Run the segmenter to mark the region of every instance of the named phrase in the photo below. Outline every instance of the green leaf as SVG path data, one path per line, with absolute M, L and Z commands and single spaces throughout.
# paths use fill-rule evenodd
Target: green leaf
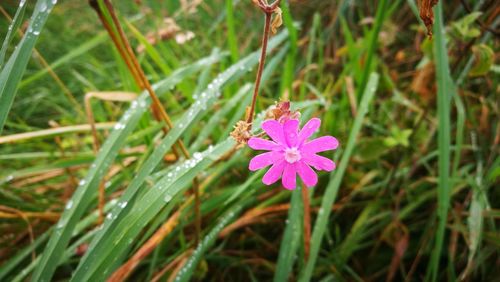
M 385 145 L 389 147 L 394 147 L 400 145 L 404 147 L 408 147 L 409 145 L 409 138 L 414 130 L 408 129 L 406 129 L 402 130 L 397 127 L 392 127 L 391 132 L 392 136 L 386 137 L 384 140 Z
M 360 142 L 357 149 L 356 156 L 362 160 L 369 161 L 376 160 L 389 151 L 389 147 L 392 145 L 387 144 L 387 139 L 385 138 L 375 137 L 377 138 L 363 138 Z
M 452 31 L 457 37 L 462 39 L 465 40 L 469 40 L 467 39 L 478 37 L 481 33 L 479 29 L 473 26 L 475 21 L 483 14 L 480 12 L 473 12 L 459 20 L 451 23 Z
M 494 53 L 492 49 L 488 46 L 484 44 L 480 44 L 472 46 L 472 50 L 474 57 L 474 64 L 469 72 L 469 76 L 479 76 L 486 75 L 490 70 L 493 64 L 494 60 Z

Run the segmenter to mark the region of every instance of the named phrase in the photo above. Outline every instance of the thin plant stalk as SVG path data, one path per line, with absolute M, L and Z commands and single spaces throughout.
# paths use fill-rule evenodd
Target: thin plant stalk
M 304 231 L 303 230 L 304 237 L 303 235 L 304 241 L 304 258 L 306 262 L 307 261 L 310 253 L 311 225 L 310 206 L 309 189 L 304 185 L 302 185 L 302 191 L 303 207 L 304 227 L 303 225 Z
M 259 92 L 260 85 L 262 77 L 263 70 L 265 63 L 268 42 L 271 28 L 271 24 L 272 14 L 274 13 L 280 2 L 280 0 L 276 0 L 273 4 L 268 4 L 261 0 L 258 0 L 258 5 L 261 10 L 265 13 L 265 22 L 262 41 L 261 52 L 255 83 L 252 99 L 251 105 L 247 114 L 246 121 L 249 127 L 248 131 L 251 130 L 255 109 L 256 102 Z
M 260 57 L 257 73 L 255 81 L 253 94 L 250 109 L 247 115 L 247 123 L 251 126 L 253 119 L 255 109 L 256 101 L 259 91 L 263 69 L 265 62 L 267 47 L 270 29 L 271 19 L 272 14 L 266 13 L 265 16 L 264 34 L 262 40 L 261 56 Z
M 101 21 L 111 37 L 120 54 L 124 60 L 140 88 L 145 89 L 149 94 L 153 103 L 153 114 L 157 120 L 163 121 L 167 127 L 163 129 L 165 133 L 174 126 L 169 116 L 162 105 L 158 97 L 155 93 L 149 81 L 146 77 L 134 53 L 117 17 L 113 7 L 109 0 L 103 0 L 106 9 L 110 16 L 116 30 L 112 28 L 112 27 L 105 18 L 97 1 L 90 1 L 91 5 L 96 11 Z M 195 195 L 195 227 L 196 231 L 195 238 L 195 242 L 198 242 L 201 230 L 201 216 L 199 210 L 200 203 L 199 194 L 199 185 L 196 179 L 193 182 L 193 192 Z M 190 158 L 190 154 L 180 139 L 175 143 L 185 158 Z M 174 154 L 179 158 L 179 153 L 173 148 Z

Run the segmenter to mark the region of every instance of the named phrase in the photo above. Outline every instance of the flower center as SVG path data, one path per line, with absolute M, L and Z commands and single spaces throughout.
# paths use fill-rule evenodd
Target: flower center
M 298 148 L 287 148 L 285 151 L 285 160 L 289 163 L 294 163 L 300 160 L 301 159 L 301 155 L 299 150 L 296 149 Z

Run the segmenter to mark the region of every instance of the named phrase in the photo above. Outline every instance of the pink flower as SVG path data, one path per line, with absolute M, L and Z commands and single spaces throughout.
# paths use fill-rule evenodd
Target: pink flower
M 262 180 L 264 184 L 270 185 L 276 182 L 281 178 L 283 186 L 287 189 L 292 190 L 296 188 L 296 174 L 298 173 L 303 182 L 308 188 L 317 185 L 318 177 L 311 167 L 317 170 L 333 171 L 336 167 L 334 161 L 316 154 L 325 151 L 337 149 L 339 143 L 336 138 L 329 136 L 325 136 L 309 141 L 308 140 L 320 126 L 321 120 L 317 118 L 313 118 L 307 122 L 299 133 L 299 121 L 295 119 L 286 120 L 283 124 L 275 120 L 267 120 L 262 123 L 262 129 L 271 137 L 272 141 L 253 137 L 249 139 L 248 143 L 249 147 L 255 150 L 268 150 L 268 152 L 258 155 L 251 159 L 249 166 L 250 171 L 255 171 L 266 167 L 272 165 L 270 169 L 267 171 Z

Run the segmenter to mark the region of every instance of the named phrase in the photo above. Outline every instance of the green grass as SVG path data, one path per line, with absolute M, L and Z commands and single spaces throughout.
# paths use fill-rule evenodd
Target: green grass
M 339 150 L 324 155 L 336 161 L 337 167 L 332 173 L 318 172 L 319 182 L 309 193 L 311 209 L 311 236 L 309 257 L 304 246 L 304 204 L 300 190 L 288 191 L 276 184 L 268 188 L 260 181 L 265 171 L 249 172 L 247 163 L 257 152 L 244 148 L 234 149 L 235 142 L 228 136 L 251 101 L 265 15 L 249 1 L 207 0 L 193 7 L 185 6 L 188 1 L 114 1 L 118 17 L 133 47 L 145 46 L 136 56 L 175 126 L 166 134 L 151 112 L 149 95 L 140 89 L 87 1 L 65 1 L 37 0 L 20 7 L 16 0 L 0 4 L 13 21 L 0 14 L 0 172 L 0 281 L 104 281 L 136 254 L 179 211 L 180 220 L 137 262 L 126 281 L 282 281 L 440 281 L 444 280 L 493 281 L 498 275 L 500 194 L 496 188 L 500 176 L 498 142 L 498 60 L 480 76 L 471 76 L 471 71 L 479 63 L 472 47 L 479 43 L 498 52 L 500 41 L 478 23 L 497 31 L 500 20 L 491 16 L 494 10 L 488 1 L 466 1 L 470 7 L 462 7 L 462 1 L 440 2 L 435 8 L 434 38 L 428 41 L 414 1 L 282 1 L 283 26 L 271 37 L 252 134 L 261 134 L 260 125 L 270 107 L 280 99 L 289 99 L 302 114 L 302 123 L 313 116 L 323 119 L 319 135 L 334 135 L 340 142 Z M 94 153 L 84 105 L 85 93 L 98 91 L 121 91 L 138 93 L 136 100 L 125 102 L 92 100 L 93 115 L 100 126 L 97 135 L 101 145 L 98 153 Z M 178 34 L 192 32 L 195 37 L 180 44 L 173 36 L 151 41 L 151 34 L 168 28 L 164 17 L 170 17 L 181 29 Z M 197 243 L 191 181 L 196 177 L 200 182 L 202 229 Z M 101 182 L 106 186 L 105 222 L 98 226 L 97 192 Z M 483 12 L 478 21 L 457 32 L 456 23 L 469 14 L 468 9 Z M 172 160 L 175 141 L 182 140 L 192 157 Z M 479 34 L 463 34 L 477 28 Z
M 451 162 L 450 153 L 451 139 L 450 117 L 451 97 L 453 96 L 454 86 L 451 80 L 450 74 L 443 22 L 443 12 L 442 3 L 438 3 L 436 10 L 436 22 L 434 28 L 434 38 L 433 42 L 434 50 L 434 56 L 437 60 L 436 67 L 437 101 L 438 123 L 438 149 L 439 153 L 438 184 L 438 209 L 437 213 L 438 219 L 438 224 L 435 242 L 429 266 L 430 280 L 437 281 L 439 270 L 439 264 L 445 233 L 445 226 L 447 221 L 450 202 L 451 187 L 450 178 L 450 166 Z

